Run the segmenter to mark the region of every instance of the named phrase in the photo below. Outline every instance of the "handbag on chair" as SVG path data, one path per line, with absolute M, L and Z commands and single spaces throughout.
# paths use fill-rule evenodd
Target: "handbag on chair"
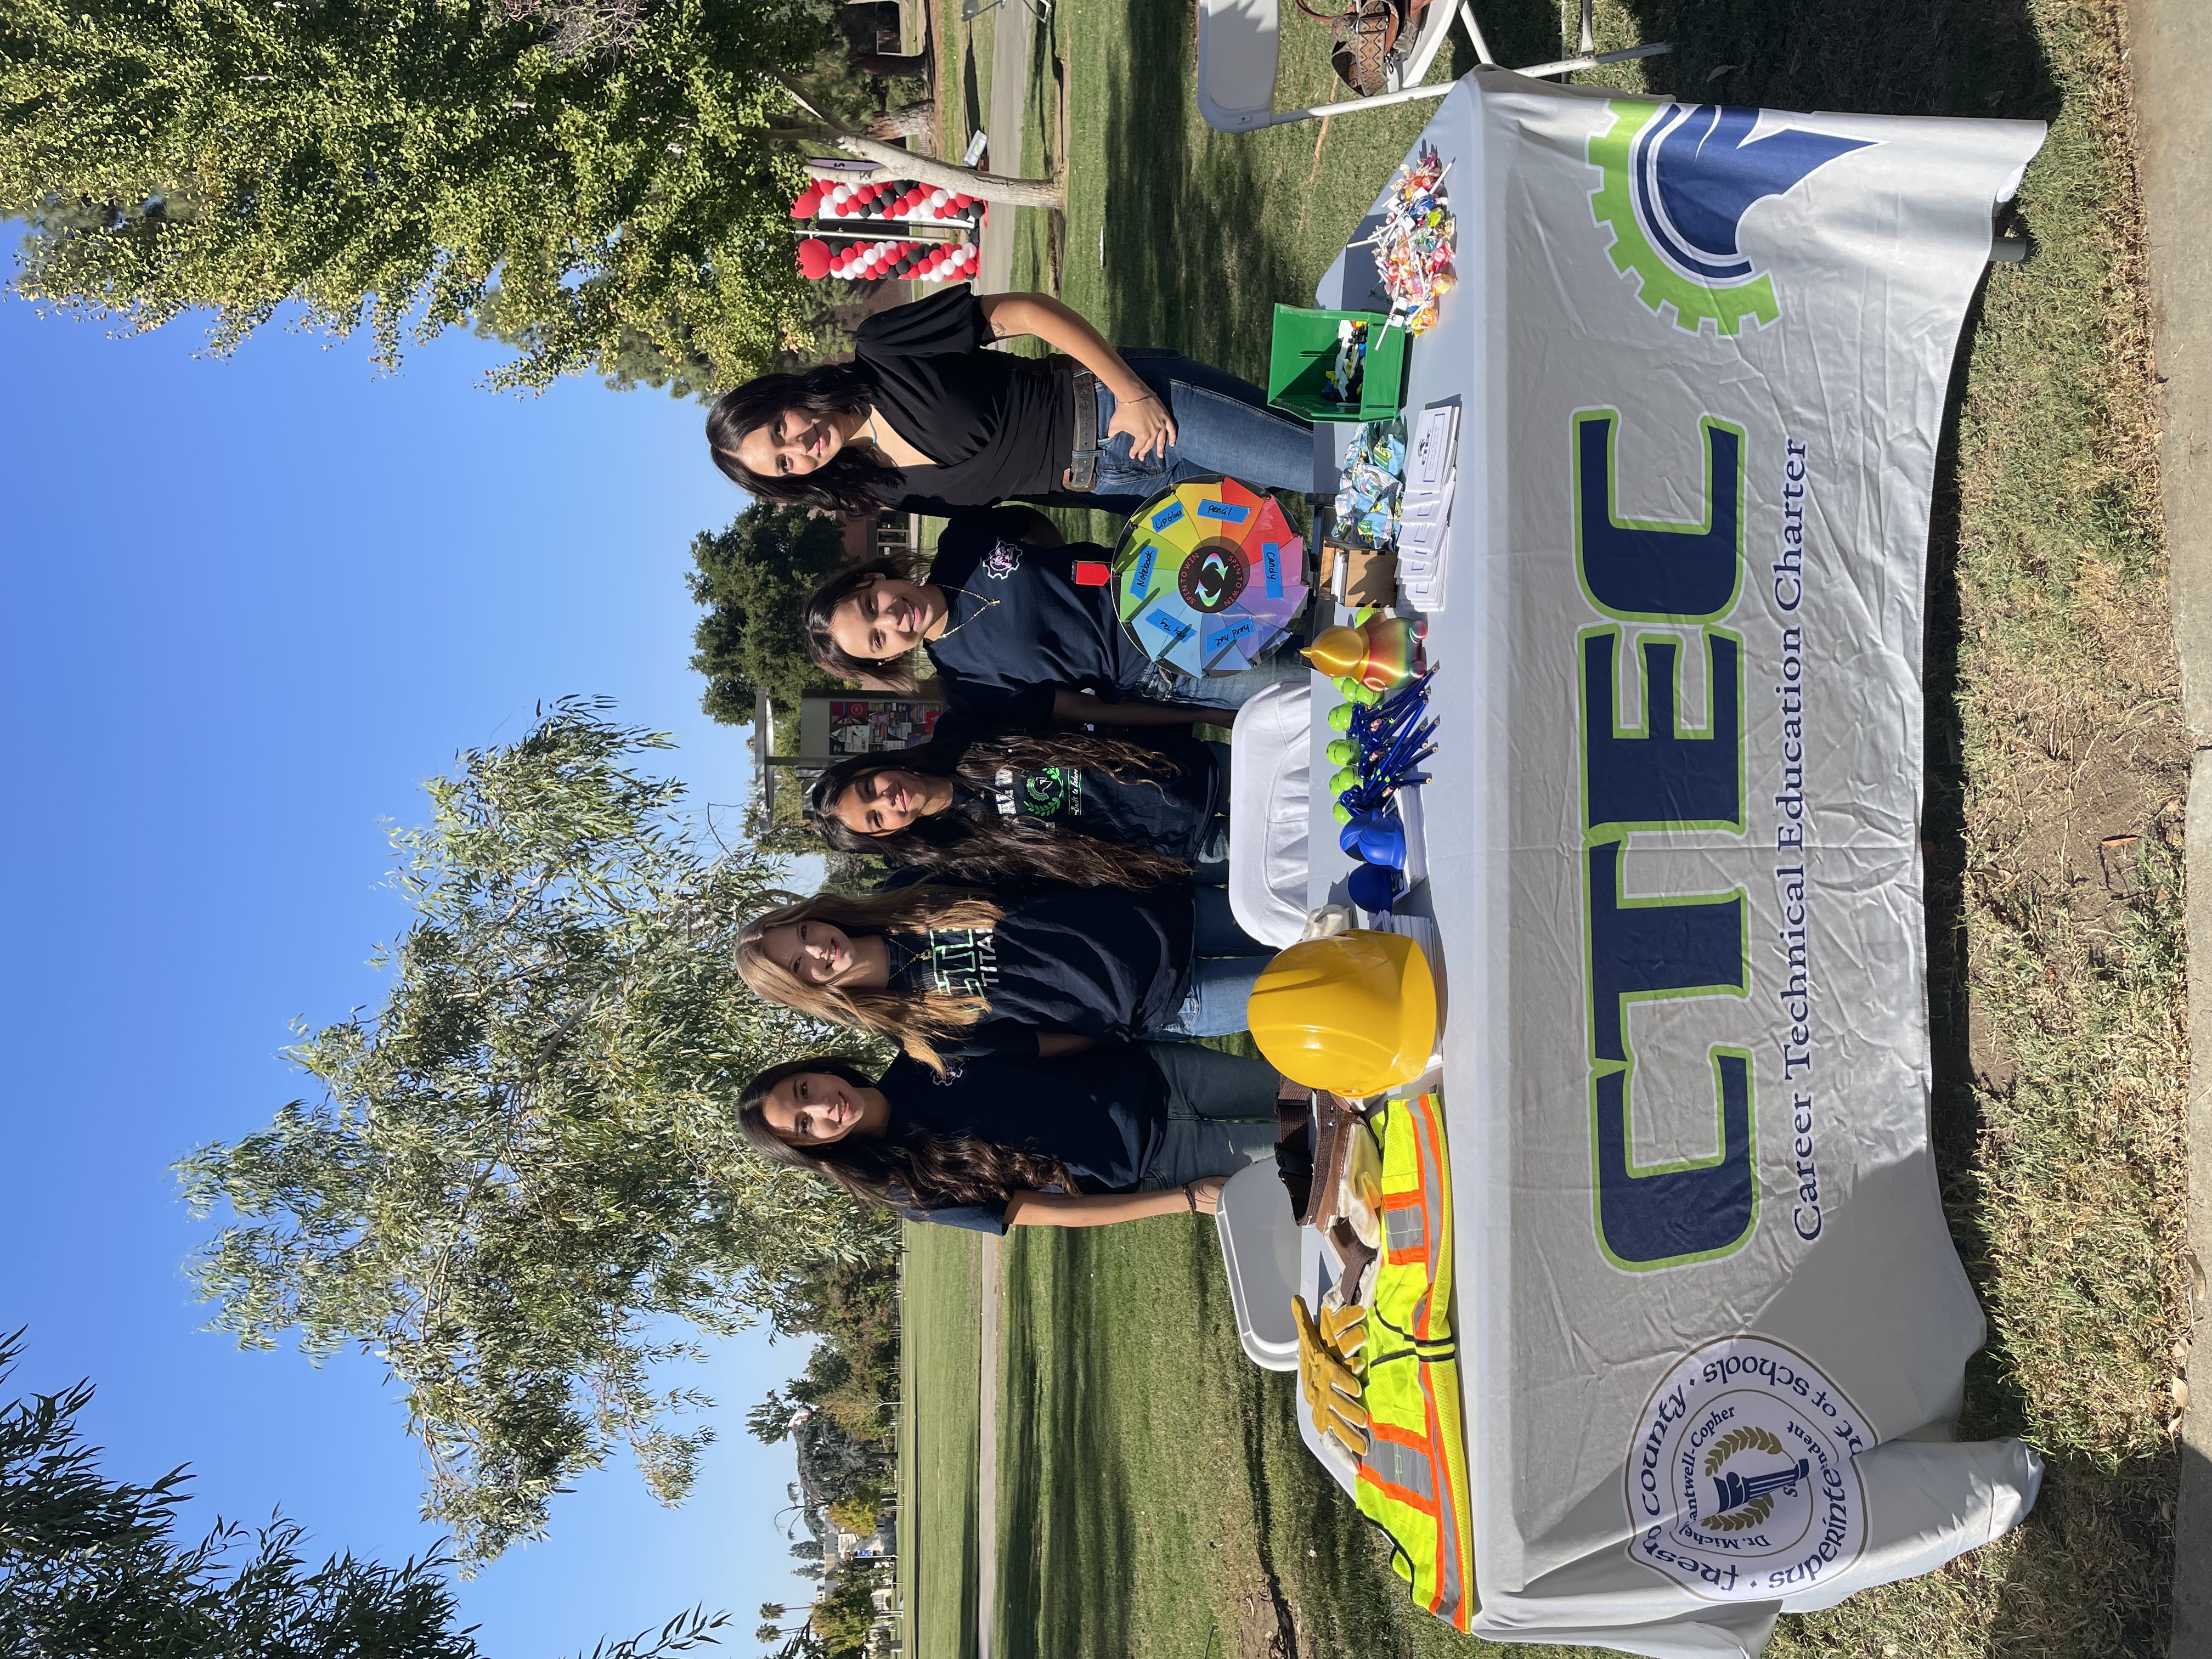
M 1416 34 L 1430 0 L 1349 0 L 1342 11 L 1333 13 L 1318 10 L 1306 0 L 1297 0 L 1298 8 L 1309 16 L 1332 26 L 1331 67 L 1341 82 L 1357 96 L 1373 96 L 1389 89 L 1392 74 L 1403 58 L 1398 46 L 1401 37 Z

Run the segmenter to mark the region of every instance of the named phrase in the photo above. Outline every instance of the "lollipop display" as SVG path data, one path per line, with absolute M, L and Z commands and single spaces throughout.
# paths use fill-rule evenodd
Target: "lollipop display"
M 1225 477 L 1218 482 L 1184 483 L 1159 493 L 1130 518 L 1112 561 L 1119 617 L 1151 659 L 1193 677 L 1234 672 L 1249 667 L 1279 643 L 1307 601 L 1304 543 L 1274 499 Z

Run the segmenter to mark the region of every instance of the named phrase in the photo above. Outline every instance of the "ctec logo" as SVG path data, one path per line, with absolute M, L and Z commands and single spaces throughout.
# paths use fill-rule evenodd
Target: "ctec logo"
M 1826 163 L 1871 143 L 1784 126 L 1753 139 L 1761 112 L 1754 108 L 1614 100 L 1611 126 L 1589 139 L 1586 158 L 1603 176 L 1592 197 L 1593 217 L 1614 233 L 1610 256 L 1618 271 L 1639 278 L 1638 298 L 1654 313 L 1670 305 L 1676 325 L 1695 333 L 1709 319 L 1721 335 L 1734 335 L 1747 318 L 1764 327 L 1780 317 L 1771 281 L 1739 248 L 1743 216 L 1758 202 L 1785 193 Z
M 1744 432 L 1710 416 L 1698 423 L 1704 459 L 1704 516 L 1698 523 L 1638 520 L 1618 514 L 1617 410 L 1581 410 L 1573 424 L 1574 523 L 1578 578 L 1589 605 L 1613 621 L 1579 632 L 1585 988 L 1595 1232 L 1606 1260 L 1625 1271 L 1645 1271 L 1726 1256 L 1743 1246 L 1756 1223 L 1758 1192 L 1753 1151 L 1752 1052 L 1746 1047 L 1711 1048 L 1716 1152 L 1644 1166 L 1634 1162 L 1635 1056 L 1627 1039 L 1631 1003 L 1749 994 L 1747 893 L 1631 897 L 1623 868 L 1632 832 L 1690 829 L 1745 832 L 1742 639 L 1715 625 L 1734 608 L 1740 587 L 1744 518 Z M 1619 692 L 1624 623 L 1662 625 L 1640 629 L 1642 724 L 1624 721 Z M 1681 659 L 1688 651 L 1702 651 L 1708 718 L 1702 730 L 1681 726 Z

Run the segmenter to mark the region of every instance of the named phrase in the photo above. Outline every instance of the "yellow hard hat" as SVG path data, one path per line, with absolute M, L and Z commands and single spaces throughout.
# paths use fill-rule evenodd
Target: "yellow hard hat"
M 1411 938 L 1381 931 L 1352 930 L 1291 946 L 1277 956 L 1258 979 L 1249 1000 L 1249 1030 L 1262 1053 L 1276 1069 L 1298 1084 L 1352 1097 L 1370 1096 L 1416 1078 L 1426 1068 L 1434 1047 L 1437 1024 L 1436 988 L 1425 954 Z

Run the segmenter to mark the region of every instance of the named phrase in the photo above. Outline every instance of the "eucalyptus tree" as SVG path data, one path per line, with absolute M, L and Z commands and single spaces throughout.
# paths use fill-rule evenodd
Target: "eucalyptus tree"
M 428 782 L 429 822 L 393 835 L 412 924 L 384 957 L 391 983 L 381 1006 L 303 1035 L 291 1054 L 320 1088 L 240 1141 L 199 1147 L 177 1166 L 196 1213 L 228 1212 L 191 1266 L 219 1328 L 258 1348 L 292 1339 L 317 1357 L 352 1346 L 380 1360 L 404 1389 L 427 1468 L 426 1511 L 452 1528 L 465 1565 L 544 1531 L 552 1495 L 623 1444 L 663 1502 L 684 1498 L 712 1430 L 681 1420 L 707 1401 L 664 1375 L 671 1364 L 778 1305 L 784 1281 L 889 1249 L 891 1229 L 820 1183 L 757 1158 L 737 1133 L 732 1103 L 752 1072 L 819 1042 L 795 1017 L 746 993 L 731 963 L 737 929 L 781 871 L 748 849 L 707 858 L 679 813 L 683 787 L 640 769 L 666 737 L 612 723 L 599 703 L 557 703 L 518 743 L 465 753 L 453 772 Z
M 368 329 L 381 361 L 396 362 L 404 343 L 460 324 L 484 326 L 520 354 L 490 376 L 495 386 L 542 386 L 561 374 L 598 368 L 617 380 L 704 387 L 760 373 L 806 314 L 787 210 L 814 153 L 835 146 L 909 173 L 949 173 L 974 194 L 1041 187 L 948 168 L 858 132 L 800 82 L 831 35 L 825 0 L 0 0 L 0 210 L 28 221 L 15 289 L 39 303 L 150 329 L 195 310 L 212 313 L 211 348 L 224 352 L 286 308 L 320 330 Z

